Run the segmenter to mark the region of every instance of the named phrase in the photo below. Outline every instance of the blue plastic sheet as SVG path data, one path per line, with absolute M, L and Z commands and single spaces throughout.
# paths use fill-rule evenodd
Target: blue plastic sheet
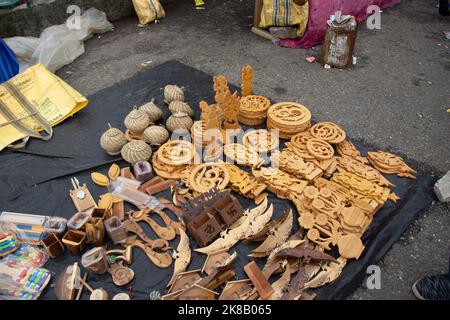
M 6 82 L 8 80 L 19 73 L 19 64 L 17 59 L 14 53 L 7 45 L 1 37 L 0 39 L 0 83 Z

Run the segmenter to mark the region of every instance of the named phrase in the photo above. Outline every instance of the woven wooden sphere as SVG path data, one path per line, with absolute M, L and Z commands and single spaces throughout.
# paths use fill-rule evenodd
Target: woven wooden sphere
M 132 140 L 123 146 L 121 153 L 122 156 L 125 161 L 133 165 L 137 162 L 150 159 L 152 154 L 152 149 L 148 144 L 141 140 Z
M 193 124 L 193 121 L 189 115 L 185 113 L 179 112 L 177 112 L 169 117 L 166 124 L 167 129 L 172 132 L 179 129 L 184 129 L 189 131 Z
M 144 130 L 144 141 L 151 145 L 161 145 L 165 143 L 169 138 L 169 132 L 162 126 L 151 126 Z
M 116 128 L 111 127 L 111 125 L 109 125 L 109 129 L 104 132 L 101 137 L 100 142 L 101 147 L 110 155 L 116 155 L 120 154 L 122 148 L 127 142 L 127 140 L 124 133 L 120 130 Z
M 150 120 L 148 115 L 145 111 L 141 110 L 135 108 L 127 115 L 124 121 L 124 123 L 125 127 L 133 133 L 138 134 L 143 132 L 149 125 L 150 124 Z
M 183 89 L 175 85 L 166 85 L 164 89 L 165 102 L 168 104 L 169 104 L 173 101 L 184 101 L 185 99 Z
M 147 113 L 149 120 L 152 123 L 154 123 L 163 117 L 163 111 L 159 108 L 158 108 L 154 102 L 154 99 L 153 99 L 148 103 L 143 105 L 138 109 Z
M 192 108 L 186 103 L 181 101 L 172 101 L 169 105 L 169 109 L 173 115 L 174 114 L 178 112 L 186 113 L 191 117 L 195 116 L 194 115 L 194 112 Z

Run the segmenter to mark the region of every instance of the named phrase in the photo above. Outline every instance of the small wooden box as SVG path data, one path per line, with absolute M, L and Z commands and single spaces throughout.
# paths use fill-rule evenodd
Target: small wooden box
M 211 209 L 203 212 L 190 222 L 187 226 L 190 232 L 193 236 L 197 243 L 202 247 L 207 245 L 217 238 L 220 233 L 222 229 L 220 224 L 216 217 L 210 212 L 215 209 Z

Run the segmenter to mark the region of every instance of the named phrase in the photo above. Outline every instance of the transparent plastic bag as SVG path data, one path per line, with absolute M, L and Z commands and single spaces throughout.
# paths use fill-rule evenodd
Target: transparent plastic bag
M 4 40 L 25 64 L 21 65 L 21 72 L 27 67 L 39 63 L 44 64 L 50 71 L 54 72 L 64 66 L 71 63 L 77 58 L 85 52 L 83 40 L 84 41 L 96 33 L 103 33 L 113 30 L 113 25 L 108 21 L 105 13 L 95 8 L 90 8 L 84 12 L 79 19 L 79 28 L 68 28 L 69 23 L 51 26 L 43 30 L 39 38 L 27 37 L 15 37 Z

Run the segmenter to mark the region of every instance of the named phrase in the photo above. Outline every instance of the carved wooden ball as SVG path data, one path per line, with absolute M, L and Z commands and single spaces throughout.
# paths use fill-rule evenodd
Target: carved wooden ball
M 151 126 L 144 130 L 144 141 L 151 145 L 161 145 L 165 143 L 169 138 L 169 133 L 165 127 L 161 126 Z
M 152 149 L 148 144 L 141 140 L 133 140 L 124 145 L 121 151 L 122 156 L 125 161 L 133 165 L 139 161 L 146 160 L 150 160 L 152 153 Z
M 166 124 L 167 129 L 172 132 L 176 130 L 183 129 L 184 129 L 189 131 L 193 124 L 193 121 L 189 115 L 185 113 L 177 112 L 169 117 Z
M 178 112 L 186 113 L 191 117 L 195 116 L 194 115 L 194 112 L 192 108 L 186 103 L 181 101 L 172 101 L 169 105 L 169 109 L 173 115 L 174 114 Z
M 133 109 L 126 117 L 124 121 L 124 123 L 125 127 L 133 133 L 140 133 L 144 131 L 149 125 L 150 121 L 149 117 L 145 111 L 137 109 Z
M 127 142 L 127 140 L 124 133 L 120 130 L 119 129 L 110 127 L 110 128 L 103 133 L 100 140 L 100 144 L 103 149 L 110 155 L 115 155 L 120 154 L 122 148 Z
M 163 117 L 163 111 L 154 103 L 154 99 L 152 99 L 152 101 L 146 104 L 142 105 L 139 109 L 147 113 L 149 120 L 152 123 L 154 123 Z
M 164 89 L 165 102 L 168 104 L 169 104 L 173 101 L 184 101 L 185 98 L 183 89 L 175 85 L 166 85 Z

